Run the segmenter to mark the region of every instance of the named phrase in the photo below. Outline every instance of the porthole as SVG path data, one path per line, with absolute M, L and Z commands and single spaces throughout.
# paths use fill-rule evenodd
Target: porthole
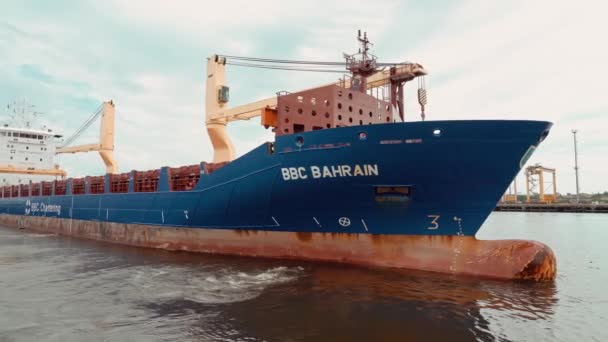
M 289 123 L 289 118 L 285 118 L 284 122 L 285 120 L 285 123 Z
M 390 117 L 387 117 L 386 120 L 388 122 L 390 122 Z
M 342 120 L 342 115 L 338 115 L 338 120 Z
M 359 120 L 359 125 L 363 125 L 363 121 L 361 120 Z
M 350 94 L 349 92 L 348 97 L 351 101 L 353 97 L 352 93 L 351 92 Z
M 351 118 L 349 118 L 349 122 L 352 123 L 353 121 L 353 119 Z
M 298 114 L 302 114 L 303 112 L 304 111 L 300 108 L 298 108 L 297 112 L 298 110 Z
M 361 109 L 359 109 L 359 114 L 362 115 L 363 115 L 363 110 Z
M 331 128 L 331 125 L 329 124 L 326 125 L 327 128 Z
M 350 113 L 351 111 L 352 113 L 352 106 L 349 106 L 348 108 Z
M 327 111 L 325 114 L 326 119 L 327 118 L 331 117 L 330 116 L 330 115 Z
M 304 138 L 302 136 L 298 136 L 295 140 L 295 142 L 298 147 L 302 147 L 304 143 Z
M 373 114 L 370 110 L 369 115 L 370 118 L 373 117 Z
M 338 105 L 338 109 L 341 109 L 342 107 L 341 103 L 338 103 L 337 107 Z
M 289 112 L 290 111 L 289 106 L 285 106 L 285 112 Z
M 315 110 L 313 110 L 311 114 L 313 115 L 311 116 L 316 116 L 316 114 L 317 114 Z

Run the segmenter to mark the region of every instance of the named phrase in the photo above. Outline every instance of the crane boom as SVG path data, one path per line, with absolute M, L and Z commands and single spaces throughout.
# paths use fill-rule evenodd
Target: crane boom
M 103 102 L 100 112 L 97 112 L 82 125 L 68 141 L 69 142 L 56 150 L 56 154 L 75 153 L 82 153 L 98 151 L 106 167 L 106 172 L 113 174 L 118 173 L 118 165 L 114 155 L 114 138 L 115 116 L 115 104 L 111 101 Z M 74 146 L 66 146 L 72 142 L 99 116 L 101 116 L 99 143 L 95 144 L 89 144 Z
M 267 108 L 277 108 L 277 97 L 268 98 L 239 106 L 230 108 L 227 107 L 228 100 L 225 73 L 226 57 L 214 55 L 207 59 L 206 107 L 206 127 L 214 149 L 213 163 L 232 161 L 235 157 L 235 151 L 226 128 L 227 123 L 239 120 L 247 120 L 262 115 L 262 111 Z M 368 76 L 365 84 L 367 90 L 388 85 L 397 85 L 402 89 L 403 83 L 427 74 L 426 70 L 419 64 L 413 63 L 408 63 L 392 67 L 388 70 L 382 70 Z M 345 87 L 350 87 L 350 81 L 343 81 L 339 84 Z

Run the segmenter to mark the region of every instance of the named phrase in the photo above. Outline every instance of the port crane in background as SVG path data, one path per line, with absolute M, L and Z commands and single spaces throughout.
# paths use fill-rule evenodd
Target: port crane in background
M 226 129 L 229 122 L 240 120 L 247 120 L 261 115 L 264 126 L 271 126 L 276 113 L 277 96 L 230 108 L 228 107 L 229 97 L 229 90 L 225 76 L 225 66 L 230 65 L 259 68 L 281 70 L 342 73 L 346 74 L 349 69 L 352 73 L 352 77 L 346 76 L 337 83 L 344 88 L 361 87 L 371 94 L 375 91 L 379 96 L 382 89 L 382 95 L 390 100 L 394 112 L 398 113 L 401 120 L 405 120 L 403 105 L 404 99 L 403 86 L 407 82 L 427 74 L 426 70 L 419 64 L 407 62 L 393 63 L 376 63 L 376 57 L 368 53 L 370 43 L 365 33 L 362 37 L 360 30 L 357 38 L 361 46 L 358 54 L 350 55 L 344 54 L 345 62 L 337 62 L 296 61 L 221 55 L 213 55 L 207 59 L 206 106 L 206 128 L 214 150 L 213 163 L 230 162 L 235 158 L 235 150 Z M 420 78 L 418 92 L 418 100 L 421 106 L 421 116 L 424 121 L 424 108 L 426 104 L 426 92 L 424 81 Z M 340 66 L 346 68 L 342 70 L 335 70 Z
M 526 202 L 528 203 L 532 202 L 532 197 L 538 196 L 538 202 L 543 203 L 555 203 L 557 199 L 556 182 L 556 169 L 544 167 L 540 164 L 534 164 L 536 165 L 529 166 L 525 169 L 526 181 Z M 549 182 L 546 182 L 545 173 L 548 173 L 552 176 Z M 548 186 L 553 193 L 547 194 L 546 192 Z
M 517 193 L 517 175 L 509 186 L 505 194 L 503 195 L 502 200 L 503 203 L 516 203 L 518 202 Z
M 113 174 L 118 173 L 118 165 L 114 155 L 115 104 L 110 100 L 102 103 L 98 110 L 77 129 L 70 137 L 66 139 L 62 146 L 56 148 L 56 154 L 75 153 L 98 152 L 106 167 L 106 173 Z M 98 143 L 73 146 L 69 146 L 99 117 L 101 117 L 99 139 Z

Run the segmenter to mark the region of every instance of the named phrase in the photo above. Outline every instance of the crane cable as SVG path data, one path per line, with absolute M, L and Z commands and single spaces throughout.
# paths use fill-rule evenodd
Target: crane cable
M 237 66 L 257 68 L 278 70 L 299 71 L 320 72 L 341 73 L 345 73 L 347 70 L 334 70 L 324 69 L 322 68 L 340 66 L 346 68 L 348 63 L 344 62 L 314 61 L 274 59 L 228 55 L 217 55 L 217 56 L 226 60 L 225 64 Z M 386 63 L 378 63 L 377 61 L 376 66 L 381 67 L 410 65 L 410 62 Z M 283 66 L 280 64 L 291 64 L 295 66 Z M 237 62 L 232 62 L 231 60 L 235 60 Z
M 281 66 L 277 65 L 272 65 L 256 64 L 248 63 L 226 62 L 226 65 L 240 66 L 245 67 L 266 69 L 279 70 L 296 71 L 317 72 L 340 73 L 346 73 L 346 70 L 338 70 L 318 68 L 309 67 L 307 68 L 302 66 L 286 67 Z
M 96 119 L 103 113 L 102 106 L 103 108 L 103 104 L 102 103 L 96 110 L 70 137 L 65 140 L 65 142 L 59 147 L 62 148 L 67 147 L 75 141 L 87 128 L 91 126 Z

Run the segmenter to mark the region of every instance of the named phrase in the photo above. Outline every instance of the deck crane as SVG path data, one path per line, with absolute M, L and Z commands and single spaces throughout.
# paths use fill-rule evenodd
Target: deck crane
M 280 70 L 322 72 L 346 73 L 346 70 L 334 70 L 340 66 L 352 70 L 349 61 L 354 61 L 353 57 L 345 54 L 346 62 L 295 61 L 222 55 L 212 55 L 207 60 L 206 103 L 206 128 L 214 150 L 213 163 L 230 162 L 235 158 L 235 149 L 227 132 L 226 127 L 229 122 L 240 120 L 247 120 L 262 115 L 265 110 L 276 108 L 277 104 L 277 97 L 268 98 L 232 108 L 228 108 L 229 90 L 225 77 L 225 66 L 230 65 Z M 403 100 L 403 84 L 428 73 L 420 64 L 407 62 L 393 63 L 375 63 L 375 56 L 371 55 L 375 64 L 379 71 L 371 73 L 359 73 L 362 78 L 356 79 L 357 73 L 353 72 L 353 77 L 346 77 L 337 83 L 346 88 L 352 87 L 355 80 L 368 91 L 382 87 L 390 87 L 390 98 L 394 111 L 398 112 L 402 121 L 404 117 Z M 426 102 L 426 91 L 422 88 L 417 92 L 422 109 L 422 116 L 424 120 L 424 106 Z M 362 38 L 360 32 L 358 39 L 362 46 L 361 54 L 366 54 L 369 42 L 365 34 Z
M 102 103 L 96 112 L 90 117 L 65 141 L 63 145 L 56 149 L 56 154 L 75 153 L 82 153 L 98 151 L 106 167 L 106 173 L 114 174 L 118 173 L 118 165 L 114 155 L 114 137 L 115 115 L 115 105 L 111 100 Z M 99 143 L 93 144 L 88 144 L 73 146 L 69 146 L 99 117 L 101 117 Z

